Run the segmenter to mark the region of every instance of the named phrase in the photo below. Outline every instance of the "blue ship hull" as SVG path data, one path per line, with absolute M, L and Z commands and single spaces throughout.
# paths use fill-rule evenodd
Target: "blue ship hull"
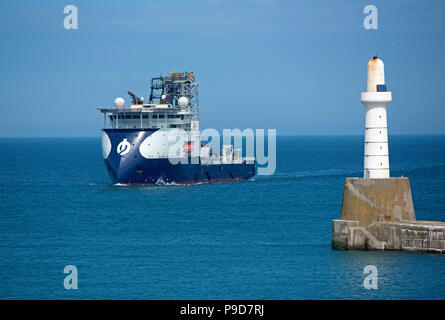
M 218 164 L 214 164 L 210 165 L 201 163 L 199 158 L 188 158 L 188 163 L 184 163 L 172 164 L 168 158 L 160 158 L 148 159 L 142 156 L 139 150 L 139 146 L 144 140 L 158 129 L 104 129 L 105 134 L 108 136 L 111 147 L 109 152 L 104 159 L 105 165 L 113 183 L 124 184 L 140 184 L 169 183 L 187 184 L 207 182 L 216 182 L 242 180 L 255 176 L 255 163 Z M 129 145 L 129 151 L 123 155 L 117 152 L 119 144 L 126 139 Z

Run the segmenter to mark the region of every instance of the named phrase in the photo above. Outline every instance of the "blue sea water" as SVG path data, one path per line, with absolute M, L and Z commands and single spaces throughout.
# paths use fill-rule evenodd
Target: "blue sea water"
M 196 185 L 132 186 L 128 187 L 111 185 L 103 163 L 99 138 L 58 138 L 0 139 L 0 298 L 7 299 L 445 299 L 445 255 L 397 252 L 331 251 L 331 220 L 340 217 L 344 177 L 362 176 L 363 156 L 363 136 L 300 136 L 277 138 L 277 170 L 273 176 L 257 176 L 252 181 Z M 391 176 L 406 176 L 410 178 L 416 215 L 421 220 L 445 220 L 445 136 L 391 136 L 390 141 Z M 379 274 L 377 291 L 363 288 L 363 268 L 367 265 L 376 265 Z M 65 265 L 74 265 L 78 267 L 79 290 L 66 290 L 63 285 Z

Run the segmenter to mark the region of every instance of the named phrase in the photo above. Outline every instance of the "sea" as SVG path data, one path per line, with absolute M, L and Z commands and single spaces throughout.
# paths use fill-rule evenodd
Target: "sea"
M 0 299 L 341 299 L 445 299 L 445 255 L 401 252 L 337 251 L 331 249 L 331 220 L 340 218 L 344 178 L 363 176 L 363 136 L 277 136 L 276 172 L 272 175 L 255 177 L 247 181 L 190 185 L 119 186 L 111 184 L 102 159 L 100 138 L 1 138 L 0 145 Z M 409 176 L 417 220 L 445 221 L 445 136 L 422 136 L 394 135 L 389 138 L 391 176 Z M 65 289 L 65 279 L 72 273 L 64 273 L 64 267 L 74 265 L 77 271 L 77 289 Z M 368 274 L 363 271 L 368 265 L 375 266 L 378 275 L 375 290 L 364 287 Z

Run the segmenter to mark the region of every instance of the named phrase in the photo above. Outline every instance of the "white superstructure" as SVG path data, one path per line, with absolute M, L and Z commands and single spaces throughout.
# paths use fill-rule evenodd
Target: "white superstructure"
M 385 83 L 384 66 L 383 61 L 375 57 L 369 61 L 367 68 L 367 91 L 361 93 L 361 103 L 365 106 L 366 110 L 365 138 L 364 159 L 364 178 L 390 178 L 389 165 L 388 136 L 387 121 L 387 106 L 392 100 L 391 92 L 387 91 Z

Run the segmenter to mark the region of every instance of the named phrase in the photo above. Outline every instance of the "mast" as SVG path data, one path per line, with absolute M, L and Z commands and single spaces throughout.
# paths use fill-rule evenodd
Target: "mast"
M 198 83 L 195 78 L 193 72 L 187 72 L 181 73 L 175 72 L 171 72 L 166 76 L 160 76 L 152 78 L 150 92 L 150 103 L 169 104 L 174 107 L 178 107 L 184 109 L 192 114 L 192 120 L 199 121 Z

